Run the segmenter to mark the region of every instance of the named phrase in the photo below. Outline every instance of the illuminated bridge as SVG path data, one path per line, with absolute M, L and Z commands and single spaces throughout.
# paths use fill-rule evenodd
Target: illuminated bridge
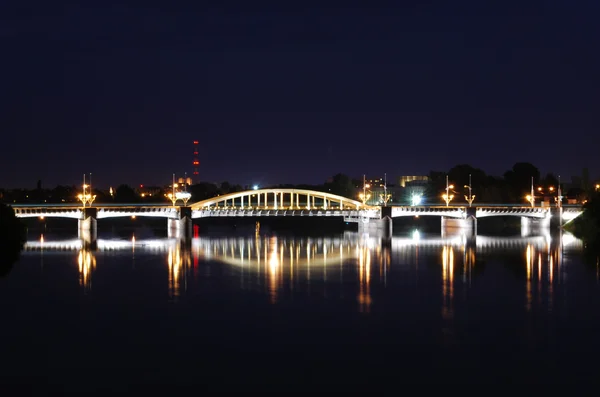
M 329 193 L 309 190 L 276 188 L 244 191 L 222 195 L 195 203 L 189 206 L 117 204 L 100 204 L 89 207 L 66 205 L 13 205 L 17 217 L 24 218 L 32 217 L 43 218 L 56 217 L 77 219 L 79 223 L 79 230 L 96 232 L 96 220 L 119 217 L 158 217 L 167 219 L 169 229 L 191 235 L 192 219 L 219 217 L 334 217 L 343 218 L 345 222 L 359 223 L 359 231 L 376 232 L 385 235 L 392 235 L 392 218 L 430 216 L 440 217 L 443 229 L 458 228 L 476 230 L 476 219 L 488 217 L 520 217 L 523 227 L 549 227 L 551 222 L 563 224 L 573 219 L 582 213 L 581 206 L 549 207 L 537 207 L 506 205 L 442 206 L 391 206 L 381 207 L 364 205 L 362 202 Z

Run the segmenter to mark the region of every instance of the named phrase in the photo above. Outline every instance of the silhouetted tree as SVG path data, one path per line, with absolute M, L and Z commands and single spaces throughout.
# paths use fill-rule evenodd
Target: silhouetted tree
M 540 179 L 540 174 L 539 169 L 530 163 L 526 162 L 520 162 L 514 164 L 511 170 L 505 172 L 504 177 L 512 193 L 511 202 L 521 202 L 531 189 L 532 177 L 534 185 L 539 183 Z
M 328 182 L 324 185 L 328 192 L 345 197 L 349 198 L 356 199 L 356 186 L 350 177 L 344 174 L 338 173 L 332 177 L 331 182 Z M 362 180 L 361 185 L 362 187 Z
M 10 271 L 13 265 L 19 258 L 20 252 L 25 241 L 25 229 L 19 220 L 15 215 L 14 211 L 11 207 L 4 204 L 0 204 L 0 277 L 5 277 Z
M 190 187 L 189 192 L 191 193 L 193 202 L 199 201 L 211 198 L 217 196 L 218 194 L 222 194 L 216 184 L 211 183 L 207 182 L 200 182 L 191 186 Z M 229 191 L 229 186 L 227 190 Z M 226 183 L 229 185 L 227 182 L 223 182 Z
M 554 174 L 550 173 L 548 173 L 542 180 L 541 178 L 540 184 L 545 188 L 552 186 L 556 189 L 558 186 L 558 179 Z
M 136 203 L 140 201 L 140 197 L 136 193 L 130 186 L 125 184 L 121 184 L 116 188 L 115 193 L 114 201 L 118 203 Z

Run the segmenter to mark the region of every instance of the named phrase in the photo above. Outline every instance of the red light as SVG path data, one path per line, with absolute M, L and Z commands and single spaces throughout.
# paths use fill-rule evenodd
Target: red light
M 140 184 L 140 188 L 143 188 L 143 184 Z
M 198 141 L 193 141 L 194 145 L 197 145 L 198 143 Z

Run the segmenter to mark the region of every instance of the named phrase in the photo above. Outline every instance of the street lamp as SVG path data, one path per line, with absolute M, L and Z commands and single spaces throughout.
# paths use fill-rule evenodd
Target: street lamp
M 534 183 L 534 179 L 532 175 L 531 180 L 531 190 L 530 195 L 528 195 L 526 196 L 526 200 L 530 202 L 532 207 L 536 206 L 535 205 L 535 200 Z
M 187 192 L 177 192 L 175 195 L 175 201 L 179 199 L 181 199 L 183 202 L 185 207 L 187 205 L 187 201 L 191 198 L 191 193 Z
M 471 173 L 470 175 L 469 173 L 469 185 L 466 185 L 463 187 L 468 188 L 469 192 L 468 196 L 466 195 L 465 194 L 465 198 L 469 205 L 470 208 L 476 196 L 472 194 Z
M 453 194 L 450 194 L 450 189 L 453 189 L 454 187 L 453 185 L 449 185 L 448 179 L 448 175 L 446 175 L 446 193 L 442 195 L 442 197 L 446 203 L 447 208 L 454 196 Z
M 384 206 L 387 206 L 387 204 L 391 197 L 391 194 L 388 194 L 387 191 L 387 173 L 384 173 L 384 193 L 382 194 L 380 194 L 380 199 L 383 203 Z
M 556 205 L 559 209 L 562 205 L 562 199 L 563 199 L 560 182 L 560 174 L 558 177 L 558 184 L 557 193 L 557 197 L 555 197 L 556 203 Z
M 91 185 L 86 184 L 85 175 L 86 174 L 83 174 L 83 178 L 82 193 L 77 195 L 78 200 L 81 201 L 84 208 L 88 205 L 91 206 L 91 205 L 97 196 L 92 194 Z M 90 188 L 90 193 L 87 193 L 86 190 L 89 186 Z
M 371 187 L 370 186 L 369 184 L 366 184 L 366 177 L 367 176 L 363 175 L 363 192 L 359 194 L 359 198 L 360 198 L 363 204 L 363 206 L 366 206 L 366 202 L 370 199 L 371 195 L 371 193 L 369 192 L 367 192 L 367 188 Z
M 172 205 L 175 206 L 176 202 L 178 199 L 178 198 L 175 191 L 176 184 L 175 183 L 175 175 L 173 172 L 172 183 L 172 192 L 164 195 L 172 201 Z

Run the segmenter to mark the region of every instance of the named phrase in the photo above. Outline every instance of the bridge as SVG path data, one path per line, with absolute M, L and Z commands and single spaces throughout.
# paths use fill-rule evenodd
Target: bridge
M 582 213 L 581 206 L 541 207 L 506 205 L 490 205 L 482 204 L 470 206 L 453 205 L 449 206 L 368 206 L 359 201 L 325 192 L 300 189 L 275 188 L 244 191 L 222 195 L 197 202 L 189 206 L 162 205 L 112 204 L 97 204 L 92 206 L 54 205 L 13 205 L 16 216 L 20 218 L 46 218 L 55 217 L 77 219 L 80 232 L 95 234 L 97 220 L 120 217 L 155 217 L 167 219 L 170 234 L 191 234 L 192 219 L 226 217 L 338 217 L 349 223 L 357 223 L 360 231 L 378 233 L 389 236 L 392 231 L 392 218 L 430 216 L 441 217 L 443 230 L 457 228 L 471 230 L 476 234 L 476 222 L 478 218 L 505 216 L 521 218 L 522 226 L 526 228 L 538 227 L 547 228 L 553 222 L 559 226 L 574 219 Z

